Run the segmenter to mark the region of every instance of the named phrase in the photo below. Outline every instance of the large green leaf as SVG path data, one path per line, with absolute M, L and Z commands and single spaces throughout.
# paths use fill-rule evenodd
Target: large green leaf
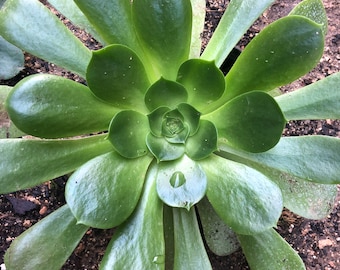
M 152 159 L 149 155 L 136 159 L 127 159 L 114 152 L 111 152 L 106 154 L 99 156 L 89 161 L 74 172 L 68 181 L 66 187 L 66 200 L 78 223 L 97 228 L 105 229 L 114 227 L 125 221 L 130 215 L 135 208 L 139 199 L 142 190 L 147 169 Z
M 174 270 L 193 270 L 202 269 L 207 270 L 212 269 L 211 265 L 202 240 L 202 236 L 200 232 L 195 211 L 194 209 L 187 211 L 184 209 L 179 209 L 173 208 L 174 237 Z
M 251 268 L 251 269 L 262 270 L 277 270 L 288 269 L 301 270 L 305 269 L 304 263 L 295 250 L 273 229 L 269 229 L 261 233 L 253 235 L 238 235 L 238 238 L 241 244 L 242 249 Z
M 55 270 L 59 270 L 63 265 L 71 254 L 89 227 L 77 223 L 75 218 L 67 205 L 65 205 L 54 212 L 30 228 L 13 241 L 10 247 L 7 251 L 4 260 L 5 258 L 6 269 L 39 270 L 48 269 Z
M 113 0 L 109 1 L 95 0 L 74 0 L 74 1 L 84 14 L 92 25 L 104 40 L 108 44 L 120 44 L 128 46 L 139 53 L 139 47 L 132 20 L 131 8 L 132 2 L 129 0 Z
M 67 18 L 72 21 L 73 24 L 81 28 L 81 29 L 85 29 L 88 32 L 99 41 L 103 44 L 105 44 L 105 42 L 103 42 L 103 38 L 97 33 L 89 21 L 75 3 L 74 1 L 66 0 L 49 0 L 48 2 Z
M 281 138 L 280 142 L 273 148 L 266 152 L 255 154 L 236 149 L 223 143 L 219 145 L 220 150 L 231 153 L 244 159 L 255 163 L 265 167 L 269 170 L 274 169 L 284 172 L 303 179 L 307 181 L 323 184 L 340 184 L 340 177 L 339 173 L 340 169 L 340 139 L 331 137 L 321 136 L 302 136 L 300 137 L 287 137 Z M 224 155 L 222 151 L 220 155 Z
M 210 61 L 215 60 L 217 66 L 221 66 L 223 62 L 244 34 L 253 23 L 275 0 L 249 0 L 235 1 L 237 0 L 229 2 L 227 9 L 223 15 L 219 24 L 201 57 L 203 59 Z
M 7 0 L 0 12 L 0 34 L 10 42 L 23 50 L 78 74 L 85 77 L 86 69 L 91 57 L 91 53 L 73 33 L 51 12 L 41 3 L 36 0 L 26 1 L 28 0 Z
M 158 164 L 157 183 L 157 192 L 160 198 L 168 205 L 174 207 L 185 208 L 188 210 L 195 204 L 202 199 L 205 194 L 207 186 L 207 177 L 201 166 L 196 162 L 184 155 L 183 158 L 172 161 L 161 162 Z
M 324 46 L 324 37 L 320 25 L 302 16 L 291 15 L 278 20 L 268 26 L 257 35 L 247 46 L 238 58 L 226 77 L 226 87 L 225 99 L 230 99 L 242 93 L 254 90 L 259 90 L 268 91 L 282 85 L 287 84 L 297 79 L 315 67 L 322 55 Z
M 18 128 L 28 134 L 44 138 L 56 138 L 67 137 L 101 131 L 107 130 L 111 119 L 117 113 L 117 109 L 97 99 L 87 87 L 81 84 L 65 78 L 53 75 L 39 74 L 22 79 L 13 89 L 6 100 L 6 105 L 9 116 Z
M 225 224 L 217 214 L 211 205 L 206 197 L 198 203 L 197 207 L 203 231 L 205 241 L 212 252 L 219 256 L 225 256 L 229 255 L 238 250 L 240 246 L 235 234 L 228 225 Z
M 218 131 L 218 135 L 220 139 L 224 139 L 229 143 L 238 148 L 253 152 L 262 152 L 271 148 L 279 141 L 285 124 L 285 120 L 280 108 L 273 98 L 267 93 L 259 91 L 253 91 L 239 96 L 233 99 L 218 109 L 209 114 L 203 116 L 200 118 L 209 120 L 214 123 Z
M 145 103 L 150 112 L 162 106 L 166 106 L 173 109 L 177 107 L 180 103 L 187 102 L 188 94 L 184 86 L 176 82 L 164 79 L 162 76 L 160 79 L 150 86 L 145 95 Z
M 287 120 L 317 119 L 340 119 L 340 93 L 339 89 L 340 81 L 340 73 L 336 73 L 326 78 L 309 85 L 301 89 L 282 95 L 275 98 L 283 112 Z
M 148 149 L 146 143 L 146 137 L 149 131 L 148 120 L 146 116 L 135 111 L 128 110 L 117 113 L 110 123 L 108 139 L 112 144 L 117 152 L 122 156 L 128 158 L 135 158 L 148 154 Z
M 2 38 L 0 34 L 0 80 L 6 80 L 11 78 L 18 74 L 21 69 L 23 69 L 24 61 L 24 56 L 22 51 L 18 48 L 8 42 L 3 38 Z
M 222 95 L 225 89 L 225 85 L 223 73 L 217 68 L 214 62 L 210 62 L 199 59 L 190 59 L 182 64 L 179 69 L 177 77 L 177 81 L 185 86 L 188 93 L 188 103 L 190 104 L 200 111 L 205 113 L 206 106 L 215 101 L 219 99 Z
M 119 108 L 136 109 L 143 111 L 146 111 L 144 100 L 144 95 L 150 84 L 145 70 L 143 64 L 134 51 L 123 45 L 110 45 L 100 50 L 93 52 L 93 56 L 88 67 L 86 77 L 88 85 L 91 90 L 96 96 L 105 101 L 110 103 Z
M 100 270 L 123 269 L 164 269 L 165 261 L 165 249 L 163 229 L 163 205 L 156 192 L 156 185 L 155 180 L 157 173 L 157 164 L 153 163 L 147 174 L 141 198 L 138 205 L 133 214 L 125 223 L 119 226 L 108 246 L 105 254 L 100 266 Z
M 101 154 L 112 151 L 112 146 L 109 141 L 105 139 L 105 134 L 82 139 L 62 140 L 47 140 L 25 139 L 4 139 L 0 140 L 0 190 L 3 194 L 31 187 L 54 178 L 71 172 L 87 161 Z
M 208 181 L 207 196 L 212 206 L 223 221 L 231 227 L 233 231 L 242 234 L 252 234 L 261 232 L 275 226 L 281 214 L 283 206 L 281 191 L 276 184 L 269 180 L 266 176 L 255 170 L 245 165 L 222 158 L 212 154 L 210 157 L 198 162 L 202 166 L 207 175 Z
M 327 15 L 325 9 L 321 0 L 305 0 L 303 1 L 302 1 L 297 5 L 295 7 L 290 13 L 289 15 L 297 15 L 304 16 L 312 20 L 321 25 L 322 25 L 322 30 L 325 37 L 327 33 L 328 21 Z
M 190 50 L 192 25 L 192 11 L 190 1 L 186 1 L 170 0 L 166 1 L 162 0 L 141 0 L 133 2 L 132 7 L 133 22 L 138 35 L 148 56 L 152 59 L 152 66 L 157 77 L 162 76 L 170 80 L 176 80 L 177 71 L 181 63 L 188 59 Z

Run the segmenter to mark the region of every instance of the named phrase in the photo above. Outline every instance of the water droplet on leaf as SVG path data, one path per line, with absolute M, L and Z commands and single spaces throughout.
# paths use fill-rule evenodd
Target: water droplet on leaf
M 186 180 L 184 174 L 181 172 L 176 172 L 171 176 L 170 181 L 170 183 L 172 187 L 177 188 L 183 185 L 184 183 L 185 185 Z
M 153 259 L 153 263 L 157 264 L 161 264 L 165 263 L 165 256 L 163 255 L 156 255 Z

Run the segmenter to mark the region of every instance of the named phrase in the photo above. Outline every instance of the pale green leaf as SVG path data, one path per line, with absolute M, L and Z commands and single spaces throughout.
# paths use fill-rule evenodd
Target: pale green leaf
M 304 270 L 305 268 L 304 264 L 302 260 L 294 249 L 273 229 L 269 229 L 261 233 L 252 235 L 238 235 L 238 238 L 241 244 L 242 249 L 246 257 L 248 263 L 252 269 L 261 270 L 281 270 L 285 269 L 290 270 Z
M 57 140 L 18 139 L 0 139 L 0 190 L 3 194 L 31 187 L 65 174 L 69 173 L 73 171 L 84 163 L 98 155 L 103 154 L 112 150 L 112 146 L 109 141 L 105 139 L 105 135 L 99 135 L 81 139 Z
M 111 152 L 92 159 L 83 165 L 72 174 L 67 183 L 65 195 L 68 205 L 79 223 L 92 227 L 106 229 L 117 226 L 127 219 L 135 208 L 139 199 L 142 190 L 147 169 L 152 159 L 149 155 L 136 159 L 127 159 L 114 152 Z
M 223 62 L 231 51 L 257 18 L 275 1 L 273 0 L 243 0 L 241 1 L 231 1 L 222 17 L 220 22 L 212 37 L 202 55 L 201 58 L 205 60 L 211 61 L 215 60 L 216 66 L 221 66 Z
M 73 33 L 51 12 L 43 4 L 36 0 L 7 0 L 2 8 L 0 12 L 0 35 L 13 44 L 21 49 L 45 60 L 53 63 L 78 74 L 85 77 L 86 69 L 91 57 L 91 53 Z
M 206 1 L 204 0 L 191 0 L 192 12 L 192 26 L 191 41 L 189 58 L 199 58 L 200 54 L 201 54 L 202 38 L 201 39 L 203 32 L 204 27 L 206 11 Z
M 67 205 L 65 205 L 52 213 L 27 230 L 17 238 L 13 242 L 7 251 L 5 257 L 5 261 L 6 269 L 38 270 L 42 269 L 59 270 L 63 265 L 76 247 L 88 228 L 87 226 L 78 224 L 75 218 Z
M 210 250 L 215 254 L 219 256 L 225 256 L 229 255 L 238 250 L 240 246 L 235 234 L 228 225 L 225 224 L 217 214 L 205 196 L 197 205 L 198 212 L 202 226 L 204 238 Z
M 281 192 L 278 186 L 261 173 L 243 164 L 234 162 L 212 154 L 210 157 L 198 162 L 203 168 L 208 178 L 207 197 L 216 212 L 225 223 L 231 227 L 233 231 L 242 234 L 252 234 L 261 232 L 275 226 L 281 214 L 283 204 Z
M 106 250 L 106 252 L 100 266 L 100 270 L 125 269 L 134 269 L 163 270 L 165 263 L 165 247 L 163 229 L 163 205 L 156 192 L 156 185 L 155 180 L 157 173 L 157 164 L 153 163 L 149 169 L 146 177 L 142 196 L 134 212 L 126 222 L 118 227 Z
M 287 120 L 317 119 L 340 119 L 340 92 L 339 88 L 340 82 L 340 73 L 336 73 L 321 80 L 295 91 L 284 94 L 275 98 L 283 112 Z
M 157 192 L 162 201 L 168 205 L 174 207 L 185 208 L 188 210 L 195 204 L 202 199 L 205 194 L 207 186 L 207 180 L 206 175 L 201 166 L 196 162 L 184 155 L 181 159 L 173 160 L 175 161 L 160 162 L 158 166 L 157 181 Z
M 12 78 L 22 70 L 24 65 L 24 56 L 22 51 L 18 48 L 8 42 L 3 38 L 2 38 L 0 34 L 0 80 L 6 80 Z

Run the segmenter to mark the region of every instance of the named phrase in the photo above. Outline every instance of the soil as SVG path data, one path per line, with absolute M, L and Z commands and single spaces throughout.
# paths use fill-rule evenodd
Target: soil
M 277 230 L 291 245 L 300 255 L 308 270 L 317 269 L 329 270 L 334 269 L 340 269 L 340 190 L 331 213 L 322 220 L 309 220 L 298 216 L 284 208 Z M 64 188 L 68 176 L 62 176 L 34 188 L 0 196 L 0 264 L 3 264 L 3 255 L 13 240 L 24 231 L 44 217 L 65 203 L 64 194 Z M 326 38 L 325 53 L 317 67 L 307 75 L 295 82 L 282 88 L 284 92 L 293 90 L 312 83 L 340 70 L 340 7 L 337 0 L 323 0 L 329 19 L 329 31 Z M 97 269 L 106 247 L 113 233 L 113 229 L 109 230 L 90 229 L 83 238 L 74 252 L 62 268 L 66 270 L 91 269 Z M 320 121 L 292 121 L 288 123 L 284 131 L 283 136 L 293 136 L 317 134 L 340 137 L 340 120 L 325 119 Z M 286 0 L 284 1 L 276 1 L 254 24 L 245 35 L 238 45 L 241 50 L 267 24 L 289 13 L 299 0 Z M 83 79 L 64 70 L 31 55 L 25 53 L 25 68 L 14 78 L 7 81 L 0 81 L 0 84 L 14 85 L 24 77 L 36 73 L 50 73 L 70 78 L 84 83 Z M 203 46 L 207 43 L 215 28 L 229 1 L 217 0 L 207 0 L 207 18 L 202 40 Z M 241 250 L 223 258 L 209 253 L 214 270 L 225 269 L 249 269 Z M 55 12 L 72 31 L 91 49 L 95 50 L 101 47 L 93 38 L 76 28 L 65 18 Z

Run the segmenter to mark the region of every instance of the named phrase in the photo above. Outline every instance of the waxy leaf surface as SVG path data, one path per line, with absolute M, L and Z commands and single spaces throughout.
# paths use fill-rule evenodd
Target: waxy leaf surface
M 183 85 L 184 85 L 188 93 L 188 103 L 190 104 L 200 111 L 204 111 L 205 107 L 211 103 L 219 99 L 222 95 L 225 89 L 225 83 L 223 73 L 215 66 L 214 62 L 205 61 L 200 59 L 190 59 L 181 65 L 177 75 L 177 81 Z
M 203 243 L 199 228 L 195 211 L 195 208 L 188 211 L 184 209 L 179 209 L 173 208 L 174 238 L 174 270 L 190 270 L 205 269 L 207 270 L 212 269 L 210 262 Z
M 5 80 L 9 79 L 19 73 L 20 70 L 23 69 L 24 61 L 24 56 L 22 51 L 18 48 L 8 42 L 0 35 L 0 80 Z
M 227 86 L 224 98 L 229 99 L 246 92 L 254 90 L 259 90 L 268 91 L 282 85 L 287 84 L 297 79 L 315 67 L 322 55 L 324 46 L 324 38 L 320 25 L 304 17 L 291 15 L 280 19 L 268 26 L 263 30 L 249 43 L 236 61 L 232 68 L 226 76 L 226 84 Z
M 0 189 L 2 193 L 7 193 L 35 186 L 45 181 L 64 175 L 73 171 L 84 163 L 98 155 L 112 151 L 112 146 L 109 141 L 105 139 L 105 134 L 82 139 L 63 140 L 9 139 L 0 140 Z M 20 160 L 20 166 L 18 166 L 18 160 Z
M 136 206 L 142 190 L 147 169 L 150 163 L 152 158 L 148 156 L 136 159 L 127 159 L 114 152 L 112 152 L 99 156 L 87 162 L 74 172 L 68 181 L 66 187 L 66 200 L 72 212 L 77 219 L 78 223 L 92 227 L 106 229 L 114 227 L 122 223 L 129 217 Z
M 205 173 L 200 165 L 196 162 L 184 155 L 181 159 L 165 162 L 160 162 L 158 166 L 157 181 L 157 192 L 160 198 L 168 205 L 174 207 L 185 208 L 188 210 L 197 202 L 202 199 L 205 194 L 207 186 L 207 179 Z
M 116 114 L 112 120 L 109 127 L 109 133 L 108 138 L 117 152 L 122 156 L 128 158 L 136 158 L 147 154 L 147 148 L 145 140 L 149 130 L 148 120 L 146 116 L 140 113 L 130 110 L 122 111 Z
M 145 51 L 151 59 L 156 77 L 162 76 L 171 80 L 175 80 L 178 69 L 181 63 L 188 59 L 190 50 L 192 23 L 192 11 L 190 1 L 185 1 L 171 0 L 167 1 L 159 0 L 139 0 L 132 3 L 132 15 L 136 31 Z
M 59 270 L 63 265 L 76 247 L 83 236 L 87 232 L 88 227 L 77 223 L 75 218 L 67 205 L 65 205 L 52 213 L 27 230 L 17 238 L 13 242 L 7 251 L 4 260 L 5 258 L 6 269 L 20 269 L 31 270 L 44 269 Z M 39 247 L 39 249 L 33 248 L 26 248 L 29 247 Z
M 163 229 L 163 205 L 156 192 L 156 185 L 155 181 L 157 172 L 157 164 L 153 162 L 147 174 L 141 198 L 134 212 L 125 223 L 119 226 L 108 246 L 105 254 L 100 266 L 100 270 L 123 269 L 154 269 L 159 270 L 164 269 L 165 259 L 165 249 Z
M 116 113 L 117 109 L 97 99 L 87 87 L 81 84 L 65 78 L 53 75 L 40 74 L 27 77 L 18 83 L 13 89 L 7 98 L 6 105 L 9 116 L 18 128 L 28 134 L 44 138 L 59 138 L 85 134 L 107 130 L 111 119 Z
M 234 146 L 241 149 L 251 152 L 263 152 L 271 148 L 279 141 L 285 124 L 285 120 L 280 108 L 273 98 L 270 95 L 260 91 L 251 91 L 253 92 L 246 93 L 233 99 L 220 108 L 207 115 L 203 115 L 201 118 L 209 120 L 214 123 L 218 131 L 219 138 L 224 139 Z
M 227 224 L 237 233 L 248 235 L 261 232 L 275 226 L 281 214 L 283 206 L 281 191 L 276 184 L 275 184 L 264 175 L 257 171 L 245 165 L 222 158 L 212 154 L 210 157 L 199 162 L 206 173 L 208 181 L 207 192 L 208 199 L 218 215 Z
M 285 269 L 304 270 L 305 268 L 304 264 L 302 260 L 297 253 L 275 230 L 271 228 L 261 233 L 252 235 L 238 235 L 238 238 L 241 244 L 242 250 L 246 257 L 247 261 L 252 269 L 265 270 L 280 270 Z
M 143 64 L 135 52 L 125 46 L 119 45 L 111 45 L 97 51 L 93 52 L 93 56 L 89 64 L 86 75 L 88 86 L 95 95 L 101 99 L 119 108 L 136 109 L 143 111 L 146 109 L 143 100 L 145 92 L 149 86 L 149 82 Z
M 53 63 L 78 74 L 85 77 L 86 69 L 91 57 L 91 52 L 85 46 L 50 10 L 37 0 L 7 0 L 0 13 L 0 32 L 3 37 L 10 42 L 21 49 L 45 60 Z

